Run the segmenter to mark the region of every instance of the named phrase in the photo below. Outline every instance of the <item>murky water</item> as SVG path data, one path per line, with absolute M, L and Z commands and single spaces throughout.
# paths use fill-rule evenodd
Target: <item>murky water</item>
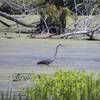
M 50 40 L 26 39 L 11 39 L 13 40 L 5 39 L 1 39 L 0 42 L 0 81 L 5 80 L 1 83 L 0 84 L 0 90 L 8 89 L 13 88 L 15 89 L 19 87 L 30 86 L 29 83 L 26 82 L 21 84 L 21 86 L 20 85 L 19 83 L 14 83 L 7 81 L 8 82 L 4 81 L 7 80 L 9 75 L 10 75 L 9 73 L 23 72 L 24 73 L 30 72 L 33 70 L 38 73 L 39 72 L 43 72 L 50 73 L 57 70 L 58 69 L 64 69 L 71 70 L 76 69 L 81 71 L 85 70 L 89 72 L 100 73 L 100 42 L 98 41 L 85 41 L 59 40 Z M 65 45 L 66 46 L 59 48 L 56 60 L 49 66 L 42 67 L 37 65 L 36 63 L 41 60 L 44 59 L 49 59 L 47 58 L 53 59 L 54 54 L 56 46 L 60 43 Z
M 81 69 L 85 69 L 85 68 L 89 70 L 90 69 L 91 71 L 91 68 L 95 70 L 93 71 L 100 71 L 100 42 L 94 41 L 80 41 L 62 40 L 27 40 L 20 40 L 15 42 L 14 40 L 7 40 L 4 42 L 3 43 L 4 39 L 1 44 L 0 42 L 0 67 L 12 66 L 17 67 L 17 66 L 24 67 L 30 67 L 28 66 L 39 67 L 35 64 L 39 61 L 43 59 L 49 59 L 47 58 L 53 59 L 54 54 L 56 45 L 60 43 L 64 44 L 66 46 L 64 47 L 59 48 L 56 60 L 51 64 L 51 65 L 59 67 L 65 67 L 65 66 L 69 68 L 74 67 Z

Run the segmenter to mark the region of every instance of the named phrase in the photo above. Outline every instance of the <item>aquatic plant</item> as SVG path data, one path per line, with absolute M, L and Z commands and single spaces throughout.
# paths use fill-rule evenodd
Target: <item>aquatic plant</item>
M 34 85 L 34 87 L 29 90 L 31 90 L 30 95 L 32 96 L 33 94 L 34 96 L 40 98 L 35 100 L 50 100 L 51 97 L 52 99 L 53 100 L 99 100 L 100 98 L 100 76 L 99 74 L 96 78 L 93 73 L 89 74 L 85 73 L 87 72 L 72 71 L 62 72 L 64 71 L 60 71 L 58 72 L 57 72 L 52 76 L 44 74 L 39 75 L 35 76 L 33 74 L 33 80 L 32 78 Z
M 17 100 L 15 99 L 22 100 L 100 100 L 100 74 L 98 75 L 94 75 L 93 73 L 89 74 L 85 73 L 87 72 L 73 71 L 58 71 L 52 75 L 44 74 L 32 74 L 32 87 L 24 90 L 25 92 L 20 92 L 19 95 L 16 96 L 12 91 L 8 91 L 5 96 L 5 94 L 1 94 L 0 96 L 0 100 Z M 22 94 L 24 93 L 24 95 Z

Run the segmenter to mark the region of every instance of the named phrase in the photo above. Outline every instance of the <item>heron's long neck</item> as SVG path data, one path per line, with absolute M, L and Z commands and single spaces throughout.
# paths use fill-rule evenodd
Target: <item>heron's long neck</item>
M 54 56 L 54 60 L 55 60 L 57 55 L 59 46 L 57 46 L 56 49 Z

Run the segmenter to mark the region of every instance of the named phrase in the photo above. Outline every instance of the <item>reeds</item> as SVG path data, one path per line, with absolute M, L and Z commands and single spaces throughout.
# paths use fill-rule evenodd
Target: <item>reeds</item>
M 37 99 L 35 100 L 50 100 L 51 97 L 52 99 L 53 100 L 100 100 L 100 75 L 99 75 L 95 77 L 94 74 L 87 74 L 86 72 L 72 71 L 62 72 L 64 71 L 59 71 L 54 74 L 54 76 L 46 75 L 44 74 L 36 76 L 34 77 L 33 75 L 33 80 L 34 86 L 31 90 L 30 94 L 33 95 L 37 94 L 42 98 L 44 99 Z M 45 99 L 43 98 L 47 98 Z
M 8 92 L 6 96 L 2 95 L 1 96 L 0 100 L 96 100 L 100 100 L 100 75 L 88 74 L 85 72 L 73 71 L 69 71 L 63 72 L 65 71 L 61 71 L 57 72 L 53 75 L 42 74 L 38 75 L 34 74 L 32 75 L 32 79 L 33 87 L 26 89 L 26 92 L 24 98 L 20 93 L 19 97 L 16 98 L 13 94 L 12 96 L 12 92 Z

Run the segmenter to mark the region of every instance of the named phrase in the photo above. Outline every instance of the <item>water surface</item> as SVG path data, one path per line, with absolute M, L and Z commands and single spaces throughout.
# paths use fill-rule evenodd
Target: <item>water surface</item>
M 98 41 L 84 41 L 66 40 L 51 40 L 45 39 L 47 40 L 29 39 L 18 39 L 6 40 L 2 39 L 1 41 L 0 39 L 0 68 L 6 68 L 7 66 L 16 67 L 31 67 L 35 68 L 40 67 L 36 65 L 37 62 L 43 59 L 49 59 L 47 58 L 53 59 L 54 54 L 56 45 L 60 43 L 65 45 L 65 47 L 63 47 L 59 48 L 56 60 L 48 67 L 53 66 L 55 66 L 60 68 L 60 67 L 76 69 L 82 70 L 84 69 L 90 71 L 99 72 L 100 70 L 100 42 Z
M 80 71 L 84 71 L 96 73 L 100 73 L 100 42 L 98 41 L 84 41 L 66 40 L 52 40 L 44 39 L 46 40 L 30 39 L 0 39 L 0 90 L 5 90 L 12 89 L 12 88 L 16 90 L 16 88 L 18 88 L 30 86 L 30 82 L 18 83 L 14 83 L 10 81 L 13 81 L 8 79 L 15 73 L 29 73 L 33 72 L 38 73 L 50 73 L 50 74 L 58 70 L 74 70 L 76 69 Z M 37 62 L 43 59 L 49 59 L 47 58 L 53 59 L 55 49 L 58 44 L 62 44 L 66 46 L 64 47 L 59 48 L 56 60 L 49 66 L 37 66 Z

